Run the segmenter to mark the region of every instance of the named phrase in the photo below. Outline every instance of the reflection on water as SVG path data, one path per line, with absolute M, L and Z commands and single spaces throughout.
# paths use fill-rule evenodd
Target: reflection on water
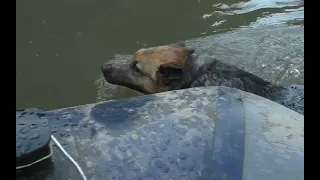
M 227 62 L 235 64 L 266 79 L 279 84 L 303 83 L 304 73 L 304 26 L 304 2 L 295 0 L 258 0 L 242 1 L 220 0 L 213 2 L 209 0 L 184 0 L 176 1 L 166 0 L 160 1 L 148 0 L 136 1 L 90 0 L 64 1 L 40 0 L 28 1 L 16 0 L 17 18 L 16 24 L 17 48 L 17 80 L 17 107 L 39 107 L 49 109 L 71 106 L 105 100 L 124 98 L 138 95 L 136 92 L 106 83 L 100 75 L 100 65 L 110 59 L 121 59 L 126 54 L 132 54 L 139 48 L 164 44 L 181 41 L 186 41 L 188 46 L 196 48 L 200 58 L 215 57 Z

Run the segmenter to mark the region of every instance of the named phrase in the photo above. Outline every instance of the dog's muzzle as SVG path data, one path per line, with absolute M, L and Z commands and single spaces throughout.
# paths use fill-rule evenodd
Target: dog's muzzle
M 111 73 L 113 69 L 112 64 L 104 63 L 101 67 L 101 71 L 104 75 L 108 75 L 111 74 Z

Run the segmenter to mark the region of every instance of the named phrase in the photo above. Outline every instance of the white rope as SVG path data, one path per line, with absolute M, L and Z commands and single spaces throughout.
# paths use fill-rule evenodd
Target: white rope
M 87 180 L 87 179 L 84 173 L 81 168 L 78 164 L 69 154 L 62 146 L 56 138 L 52 135 L 51 134 L 51 138 L 53 141 L 62 152 L 74 165 L 75 166 L 82 177 L 83 180 Z M 50 147 L 50 154 L 38 160 L 28 164 L 16 167 L 16 170 L 25 168 L 29 167 L 46 159 L 51 157 L 52 155 L 53 150 L 52 149 L 52 143 L 51 141 L 49 145 Z
M 87 180 L 87 179 L 84 173 L 81 168 L 75 160 L 69 155 L 58 141 L 52 134 L 51 137 L 53 141 L 58 147 L 62 152 L 74 165 L 77 169 L 81 175 L 83 179 L 83 180 Z
M 46 156 L 38 160 L 28 164 L 24 165 L 23 165 L 16 167 L 16 171 L 17 170 L 29 167 L 46 159 L 51 157 L 52 155 L 52 146 L 50 141 L 49 149 L 50 147 L 50 151 L 49 155 Z

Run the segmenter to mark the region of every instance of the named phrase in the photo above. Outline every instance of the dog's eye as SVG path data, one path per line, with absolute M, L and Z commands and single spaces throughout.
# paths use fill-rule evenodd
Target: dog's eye
M 133 71 L 137 72 L 141 72 L 140 68 L 141 70 L 141 68 L 139 63 L 134 63 L 132 66 Z

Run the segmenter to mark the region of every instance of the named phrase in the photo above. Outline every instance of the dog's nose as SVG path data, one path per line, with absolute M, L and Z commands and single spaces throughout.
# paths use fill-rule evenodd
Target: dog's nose
M 105 63 L 101 66 L 101 70 L 103 74 L 107 74 L 111 72 L 112 70 L 112 65 L 107 63 Z

